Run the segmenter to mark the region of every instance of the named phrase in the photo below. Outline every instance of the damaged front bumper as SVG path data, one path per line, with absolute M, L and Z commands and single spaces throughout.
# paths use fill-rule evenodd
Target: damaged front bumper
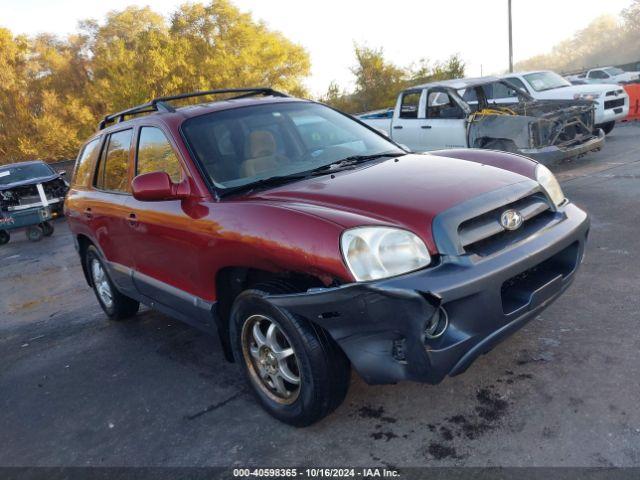
M 558 297 L 571 284 L 582 258 L 589 226 L 587 214 L 569 202 L 558 209 L 557 215 L 562 218 L 556 225 L 486 258 L 475 255 L 444 256 L 438 265 L 415 272 L 384 280 L 351 284 L 333 288 L 315 289 L 302 294 L 272 295 L 267 299 L 277 307 L 306 318 L 325 329 L 345 352 L 354 367 L 368 384 L 394 383 L 403 380 L 438 383 L 445 377 L 462 373 L 480 354 L 488 352 L 501 340 L 521 327 Z M 441 336 L 432 340 L 424 334 L 434 314 L 442 315 L 445 310 L 449 325 Z
M 599 150 L 604 146 L 605 136 L 604 131 L 598 128 L 598 135 L 584 142 L 564 147 L 556 145 L 552 145 L 545 147 L 530 149 L 520 149 L 519 152 L 524 155 L 534 159 L 543 164 L 552 164 L 556 162 L 580 156 L 593 151 Z

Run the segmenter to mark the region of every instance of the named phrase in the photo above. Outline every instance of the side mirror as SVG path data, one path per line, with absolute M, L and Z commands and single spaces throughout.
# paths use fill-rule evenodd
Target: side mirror
M 166 172 L 153 172 L 145 174 L 139 175 L 134 178 L 132 182 L 132 193 L 134 198 L 140 201 L 153 201 L 172 200 L 185 198 L 189 196 L 188 185 L 187 180 L 177 184 L 173 183 Z
M 59 171 L 57 172 L 59 175 L 64 177 L 65 175 L 66 177 L 67 172 L 64 170 Z

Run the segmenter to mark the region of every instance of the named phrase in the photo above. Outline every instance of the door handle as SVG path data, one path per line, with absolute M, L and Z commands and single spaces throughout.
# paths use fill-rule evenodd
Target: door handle
M 93 217 L 92 213 L 92 209 L 89 207 L 87 207 L 84 211 L 85 216 L 87 219 L 91 219 Z
M 393 126 L 393 129 L 403 129 L 403 126 L 399 125 L 397 126 Z
M 135 226 L 138 225 L 137 217 L 135 213 L 130 213 L 128 217 L 128 221 L 131 226 Z
M 422 125 L 421 128 L 424 129 L 430 129 L 433 127 L 430 125 Z

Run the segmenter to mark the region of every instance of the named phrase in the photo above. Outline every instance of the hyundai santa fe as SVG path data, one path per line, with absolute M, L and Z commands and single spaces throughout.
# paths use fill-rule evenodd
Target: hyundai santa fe
M 566 198 L 550 170 L 525 156 L 488 150 L 450 150 L 412 155 L 377 131 L 347 115 L 315 102 L 293 98 L 267 88 L 199 92 L 165 97 L 105 117 L 98 130 L 80 150 L 65 208 L 86 278 L 106 315 L 115 321 L 133 317 L 142 303 L 217 336 L 227 359 L 240 365 L 259 403 L 275 418 L 296 426 L 308 425 L 331 413 L 345 398 L 352 368 L 370 385 L 408 380 L 435 384 L 466 370 L 473 360 L 522 326 L 562 294 L 572 282 L 583 256 L 589 225 L 588 215 Z M 184 99 L 218 95 L 216 101 L 180 106 Z

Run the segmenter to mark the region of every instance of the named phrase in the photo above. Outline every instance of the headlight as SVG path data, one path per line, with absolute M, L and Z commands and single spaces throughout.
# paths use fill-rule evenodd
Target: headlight
M 588 100 L 592 101 L 597 99 L 601 97 L 601 93 L 597 92 L 589 92 L 587 93 L 583 93 L 575 94 L 574 96 L 574 100 Z
M 358 227 L 344 231 L 341 238 L 341 249 L 346 264 L 357 281 L 363 281 L 379 279 L 393 276 L 419 269 L 430 264 L 431 258 L 423 241 L 413 233 L 405 230 L 387 227 Z
M 536 168 L 536 178 L 538 182 L 557 207 L 565 201 L 565 197 L 559 183 L 553 173 L 548 168 L 540 164 Z

